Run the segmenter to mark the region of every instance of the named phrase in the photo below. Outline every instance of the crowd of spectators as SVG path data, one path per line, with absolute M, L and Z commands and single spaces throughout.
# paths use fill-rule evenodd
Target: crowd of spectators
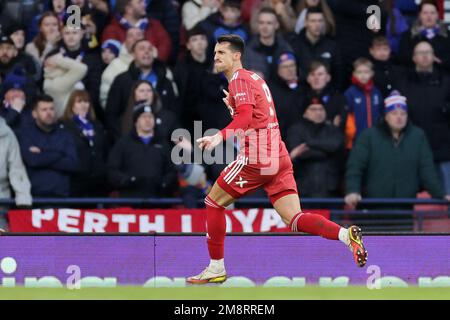
M 349 205 L 355 206 L 362 197 L 413 197 L 424 188 L 436 199 L 450 195 L 450 31 L 439 18 L 439 6 L 433 1 L 425 1 L 317 0 L 71 0 L 26 1 L 3 0 L 0 6 L 0 199 L 15 196 L 17 205 L 31 205 L 33 197 L 183 197 L 186 206 L 195 206 L 225 165 L 174 164 L 171 160 L 171 149 L 177 144 L 185 153 L 192 153 L 195 144 L 187 137 L 171 138 L 175 129 L 186 128 L 194 138 L 194 121 L 202 121 L 202 129 L 221 129 L 231 120 L 230 115 L 222 100 L 228 81 L 213 69 L 213 50 L 217 36 L 233 33 L 240 35 L 247 43 L 243 66 L 257 73 L 267 81 L 273 95 L 281 131 L 292 158 L 300 194 L 305 197 L 344 197 Z M 373 28 L 367 25 L 367 7 L 374 4 L 380 6 L 381 18 Z M 81 7 L 81 29 L 69 25 L 70 14 L 66 10 L 71 4 Z

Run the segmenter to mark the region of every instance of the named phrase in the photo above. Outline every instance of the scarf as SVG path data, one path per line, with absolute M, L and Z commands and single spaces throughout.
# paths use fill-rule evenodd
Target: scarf
M 424 37 L 429 40 L 433 39 L 438 33 L 440 28 L 438 27 L 440 26 L 436 26 L 432 28 L 423 28 L 423 26 L 420 30 L 420 34 Z
M 366 84 L 362 84 L 356 77 L 352 76 L 351 80 L 352 84 L 353 84 L 363 90 L 365 94 L 370 94 L 373 88 L 373 79 L 370 79 Z
M 149 145 L 153 138 L 153 136 L 145 137 L 139 136 L 140 140 L 146 145 Z
M 87 138 L 90 146 L 93 147 L 94 145 L 94 139 L 95 133 L 93 124 L 86 118 L 76 115 L 74 115 L 73 119 L 76 124 L 80 130 L 81 130 L 83 135 Z
M 149 23 L 149 22 L 148 18 L 143 18 L 139 20 L 138 21 L 134 26 L 128 22 L 125 18 L 118 14 L 115 15 L 115 16 L 121 26 L 125 28 L 127 30 L 132 27 L 136 27 L 144 31 L 147 30 Z

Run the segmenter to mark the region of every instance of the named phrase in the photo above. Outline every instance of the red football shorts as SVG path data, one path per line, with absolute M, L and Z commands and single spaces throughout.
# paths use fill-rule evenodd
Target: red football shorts
M 218 185 L 235 199 L 237 199 L 252 192 L 261 187 L 266 191 L 272 204 L 280 198 L 286 195 L 298 193 L 293 171 L 292 163 L 289 156 L 283 156 L 272 162 L 270 167 L 263 168 L 259 165 L 253 165 L 249 163 L 248 158 L 241 156 L 227 166 L 221 173 L 217 180 Z

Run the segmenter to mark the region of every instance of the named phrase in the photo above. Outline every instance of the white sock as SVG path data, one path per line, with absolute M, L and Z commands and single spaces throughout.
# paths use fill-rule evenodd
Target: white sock
M 350 242 L 348 234 L 348 229 L 341 227 L 339 231 L 339 235 L 338 236 L 339 240 L 345 244 L 345 245 L 349 246 L 350 244 Z
M 218 272 L 223 270 L 224 268 L 224 260 L 223 258 L 218 260 L 211 259 L 210 262 L 209 267 L 213 269 L 213 270 Z

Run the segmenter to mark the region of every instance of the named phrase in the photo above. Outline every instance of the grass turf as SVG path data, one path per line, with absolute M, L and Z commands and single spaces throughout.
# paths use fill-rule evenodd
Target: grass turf
M 242 288 L 202 287 L 170 288 L 117 287 L 113 288 L 88 288 L 71 290 L 63 288 L 29 288 L 17 287 L 15 288 L 0 288 L 0 299 L 50 299 L 64 299 L 103 299 L 108 300 L 112 299 L 153 300 L 235 300 L 261 300 L 266 299 L 275 300 L 279 299 L 296 300 L 324 299 L 328 300 L 339 299 L 383 299 L 416 300 L 429 299 L 450 300 L 450 288 L 420 288 L 416 287 L 400 288 L 389 288 L 369 290 L 365 287 L 328 288 L 320 287 L 290 288 L 266 288 L 262 287 Z

